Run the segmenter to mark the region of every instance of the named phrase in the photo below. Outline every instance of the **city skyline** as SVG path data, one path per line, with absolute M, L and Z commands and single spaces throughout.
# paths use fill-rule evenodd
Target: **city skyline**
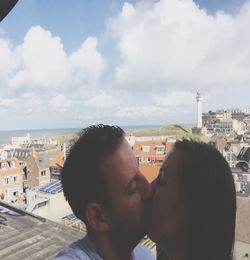
M 196 90 L 200 91 L 203 98 L 202 111 L 234 108 L 247 109 L 249 105 L 250 66 L 249 57 L 250 34 L 248 32 L 248 25 L 250 21 L 250 1 L 237 0 L 223 1 L 186 0 L 136 1 L 78 1 L 71 3 L 67 1 L 46 1 L 26 0 L 19 1 L 10 13 L 0 24 L 0 111 L 1 121 L 0 130 L 22 129 L 75 128 L 97 123 L 125 125 L 161 125 L 174 123 L 183 124 L 194 123 L 196 119 Z

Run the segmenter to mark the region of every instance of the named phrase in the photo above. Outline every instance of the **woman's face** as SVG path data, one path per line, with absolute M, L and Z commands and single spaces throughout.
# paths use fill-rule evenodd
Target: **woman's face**
M 149 237 L 158 244 L 163 247 L 180 239 L 181 238 L 185 237 L 186 210 L 185 203 L 185 199 L 181 196 L 180 185 L 180 180 L 178 172 L 178 166 L 181 162 L 180 158 L 176 150 L 175 149 L 165 160 L 160 170 L 158 178 L 154 181 L 155 191 L 152 201 L 152 206 L 150 216 Z

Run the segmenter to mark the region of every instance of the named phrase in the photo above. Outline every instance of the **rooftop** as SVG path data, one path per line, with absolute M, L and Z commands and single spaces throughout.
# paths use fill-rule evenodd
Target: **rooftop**
M 40 260 L 48 260 L 53 259 L 60 250 L 75 241 L 83 237 L 87 231 L 84 227 L 81 232 L 75 229 L 65 226 L 18 209 L 6 203 L 0 202 L 0 259 L 19 260 L 29 260 L 33 259 Z M 154 243 L 146 237 L 142 239 L 141 243 L 148 247 L 154 254 L 156 251 L 155 243 Z M 72 220 L 79 221 L 72 215 Z
M 51 259 L 63 248 L 74 241 L 84 236 L 83 233 L 45 219 L 25 212 L 17 209 L 7 204 L 0 202 L 0 259 L 22 260 L 39 259 L 43 260 L 47 259 Z
M 54 156 L 58 153 L 57 152 L 56 150 L 46 150 L 48 151 L 39 152 L 35 152 L 35 154 L 33 155 L 40 170 L 42 169 L 49 168 L 51 161 L 56 157 Z
M 150 182 L 150 183 L 156 179 L 158 175 L 160 169 L 160 165 L 156 164 L 139 164 L 139 168 L 140 172 L 144 175 L 148 182 Z

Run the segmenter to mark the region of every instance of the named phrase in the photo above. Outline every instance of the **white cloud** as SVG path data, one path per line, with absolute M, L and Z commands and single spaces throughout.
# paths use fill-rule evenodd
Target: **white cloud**
M 52 98 L 49 102 L 49 106 L 57 112 L 62 113 L 67 111 L 71 105 L 71 101 L 69 100 L 68 99 L 68 98 L 61 94 L 58 95 Z
M 99 83 L 101 77 L 105 69 L 106 64 L 100 53 L 96 50 L 97 46 L 97 38 L 92 38 L 87 39 L 78 50 L 74 52 L 69 56 L 70 72 L 70 77 L 71 85 L 76 85 L 81 87 L 88 88 L 97 87 Z
M 194 104 L 194 101 L 195 93 L 191 92 L 187 92 L 178 91 L 174 92 L 173 92 L 165 94 L 159 94 L 154 97 L 153 100 L 156 105 L 162 107 L 168 107 L 177 106 L 190 105 Z
M 89 97 L 94 98 L 96 91 L 99 92 L 98 88 L 102 77 L 106 67 L 106 63 L 104 59 L 97 49 L 98 43 L 98 39 L 93 37 L 87 39 L 81 44 L 80 48 L 68 54 L 64 51 L 64 46 L 59 37 L 52 35 L 50 31 L 44 29 L 40 26 L 31 27 L 27 33 L 22 44 L 15 46 L 8 40 L 0 37 L 0 91 L 6 95 L 0 101 L 1 110 L 8 109 L 10 114 L 14 117 L 21 114 L 36 117 L 47 115 L 52 110 L 58 113 L 68 113 L 72 115 L 81 108 Z
M 247 2 L 240 12 L 235 16 L 218 11 L 215 16 L 208 15 L 205 10 L 201 10 L 192 0 L 162 0 L 158 2 L 153 2 L 150 6 L 139 3 L 135 5 L 125 3 L 121 13 L 109 21 L 107 30 L 113 34 L 118 43 L 121 59 L 121 63 L 117 66 L 113 84 L 117 87 L 146 90 L 156 89 L 160 91 L 185 90 L 193 91 L 199 89 L 204 92 L 208 87 L 212 89 L 225 88 L 240 88 L 250 84 L 250 36 L 249 32 L 250 12 L 250 2 Z
M 0 78 L 0 89 L 3 84 L 6 84 L 6 82 L 12 71 L 13 70 L 15 69 L 16 63 L 15 58 L 13 53 L 11 44 L 8 40 L 1 38 L 0 39 L 0 73 L 1 77 Z
M 56 36 L 52 36 L 51 32 L 46 30 L 39 26 L 35 26 L 28 31 L 21 46 L 12 47 L 8 40 L 0 39 L 0 57 L 2 62 L 0 66 L 1 78 L 1 87 L 9 88 L 11 92 L 19 89 L 26 90 L 42 89 L 51 90 L 63 90 L 70 87 L 71 89 L 92 88 L 97 86 L 105 69 L 105 62 L 101 55 L 97 50 L 97 46 L 98 42 L 96 38 L 89 38 L 84 42 L 78 50 L 68 55 L 65 53 L 63 45 L 60 38 Z
M 195 107 L 195 91 L 200 90 L 204 99 L 204 109 L 223 108 L 229 105 L 235 107 L 249 105 L 250 67 L 250 36 L 249 32 L 250 16 L 250 4 L 248 0 L 235 16 L 219 11 L 214 16 L 201 9 L 191 0 L 162 0 L 156 1 L 147 0 L 134 3 L 136 4 L 125 3 L 118 14 L 107 21 L 107 29 L 104 33 L 106 40 L 102 42 L 96 37 L 88 37 L 72 53 L 66 53 L 62 40 L 41 26 L 31 27 L 24 38 L 23 43 L 16 46 L 0 31 L 0 90 L 2 94 L 0 98 L 0 110 L 9 112 L 24 120 L 27 114 L 27 125 L 31 125 L 33 120 L 43 126 L 47 121 L 47 128 L 51 127 L 50 123 L 76 124 L 80 121 L 91 123 L 107 120 L 112 123 L 134 124 L 138 122 L 147 124 L 169 120 L 188 121 L 193 122 Z M 56 112 L 53 118 L 49 117 L 51 111 Z
M 65 82 L 68 75 L 67 61 L 67 57 L 64 51 L 63 46 L 59 37 L 52 37 L 51 33 L 45 30 L 39 26 L 37 26 L 30 29 L 25 37 L 22 45 L 17 47 L 15 50 L 16 59 L 19 61 L 19 65 L 18 69 L 14 73 L 13 77 L 9 80 L 10 87 L 15 88 L 57 88 L 59 89 L 65 87 Z
M 99 92 L 94 93 L 93 97 L 92 97 L 87 100 L 86 99 L 85 105 L 88 106 L 96 108 L 105 109 L 115 108 L 116 106 L 120 104 L 121 100 L 118 99 L 120 98 L 115 98 L 114 95 L 108 93 L 103 91 L 99 91 Z
M 16 103 L 16 99 L 8 99 L 10 98 L 4 99 L 0 98 L 0 111 L 5 111 L 12 107 L 14 107 L 15 103 Z
M 128 106 L 120 107 L 118 110 L 114 111 L 114 116 L 124 118 L 132 118 L 149 119 L 157 118 L 161 117 L 168 112 L 168 109 L 167 108 L 163 108 L 152 105 L 147 105 L 149 106 Z M 147 124 L 146 120 L 145 123 L 146 124 Z

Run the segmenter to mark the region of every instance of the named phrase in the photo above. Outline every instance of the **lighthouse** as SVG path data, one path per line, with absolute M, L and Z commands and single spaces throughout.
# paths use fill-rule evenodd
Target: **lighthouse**
M 197 105 L 197 128 L 202 128 L 202 109 L 201 96 L 200 92 L 197 91 L 196 97 Z

